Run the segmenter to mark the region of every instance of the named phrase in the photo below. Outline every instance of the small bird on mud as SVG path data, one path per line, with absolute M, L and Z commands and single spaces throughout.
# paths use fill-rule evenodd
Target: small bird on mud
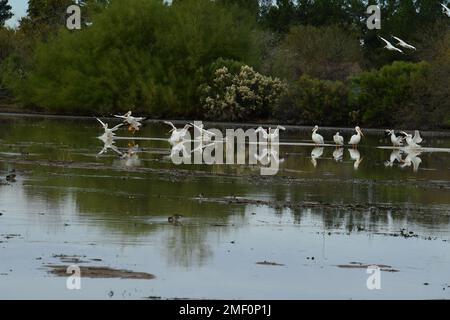
M 12 169 L 8 175 L 6 175 L 6 181 L 11 182 L 16 182 L 16 173 L 15 169 Z
M 168 219 L 169 224 L 170 223 L 174 223 L 174 224 L 179 222 L 180 218 L 182 218 L 182 215 L 172 215 L 174 216 L 170 216 Z

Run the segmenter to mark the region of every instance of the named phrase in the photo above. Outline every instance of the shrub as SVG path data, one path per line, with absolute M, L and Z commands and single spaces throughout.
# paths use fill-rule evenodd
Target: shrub
M 286 96 L 275 113 L 275 117 L 298 124 L 303 124 L 340 125 L 344 125 L 348 122 L 349 107 L 348 100 L 349 94 L 347 86 L 342 81 L 334 81 L 314 79 L 305 75 L 291 85 Z
M 387 126 L 391 126 L 399 122 L 398 119 L 405 115 L 399 111 L 406 109 L 410 109 L 418 103 L 415 92 L 419 85 L 426 85 L 423 80 L 427 78 L 430 68 L 429 63 L 425 62 L 418 63 L 402 62 L 394 62 L 393 64 L 385 66 L 379 70 L 375 70 L 363 73 L 352 79 L 352 100 L 356 107 L 360 112 L 362 123 L 367 126 L 380 127 Z
M 242 66 L 238 74 L 234 74 L 229 71 L 227 67 L 218 68 L 215 72 L 215 76 L 212 82 L 207 84 L 203 84 L 200 88 L 201 94 L 201 101 L 206 117 L 206 118 L 218 121 L 243 121 L 247 120 L 268 118 L 284 93 L 286 89 L 285 85 L 281 80 L 261 75 L 248 66 Z

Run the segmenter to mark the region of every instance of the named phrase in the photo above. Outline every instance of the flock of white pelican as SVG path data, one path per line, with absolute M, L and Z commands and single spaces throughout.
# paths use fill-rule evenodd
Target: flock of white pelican
M 394 148 L 389 160 L 385 162 L 385 167 L 392 167 L 397 161 L 402 168 L 412 166 L 416 172 L 422 161 L 419 156 L 423 150 L 420 144 L 424 142 L 418 130 L 411 134 L 401 130 L 398 136 L 395 130 L 390 129 L 385 131 L 390 137 L 393 148 Z M 111 128 L 108 124 L 97 118 L 102 127 L 105 132 L 98 138 L 104 143 L 104 147 L 99 153 L 99 155 L 106 153 L 110 149 L 120 155 L 121 158 L 131 163 L 136 163 L 137 154 L 140 147 L 134 144 L 129 144 L 128 152 L 122 152 L 115 146 L 116 132 L 126 124 L 129 132 L 134 133 L 139 131 L 145 118 L 141 117 L 133 117 L 131 110 L 123 115 L 115 115 L 116 118 L 123 120 L 123 122 Z M 216 135 L 214 132 L 204 129 L 203 124 L 187 123 L 183 128 L 177 128 L 172 122 L 164 121 L 165 124 L 172 128 L 169 132 L 170 136 L 167 140 L 171 146 L 171 157 L 181 152 L 185 155 L 189 154 L 185 146 L 185 142 L 190 139 L 189 130 L 195 128 L 201 132 L 200 140 L 200 146 L 191 152 L 202 150 L 207 144 L 211 145 L 219 141 L 212 141 Z M 261 153 L 254 156 L 260 161 L 272 158 L 281 162 L 285 159 L 279 160 L 277 151 L 272 151 L 271 145 L 277 142 L 281 132 L 287 129 L 282 126 L 278 126 L 274 129 L 270 128 L 267 130 L 262 127 L 256 128 L 255 133 L 261 134 L 267 143 L 267 147 Z M 357 148 L 363 140 L 364 134 L 358 125 L 355 129 L 355 134 L 350 137 L 347 144 L 352 147 L 348 149 L 350 157 L 354 164 L 354 168 L 357 169 L 363 160 L 360 153 Z M 311 161 L 315 168 L 317 165 L 317 160 L 323 156 L 325 147 L 330 145 L 325 143 L 324 137 L 318 133 L 320 127 L 316 125 L 313 129 L 311 138 L 315 147 L 311 153 Z M 342 162 L 344 154 L 344 148 L 346 141 L 339 131 L 333 137 L 333 141 L 336 148 L 333 153 L 333 157 L 336 162 Z M 406 153 L 405 159 L 401 156 Z
M 351 137 L 348 143 L 350 145 L 355 148 L 359 145 L 364 135 L 360 127 L 358 126 L 356 127 L 355 128 L 356 134 Z M 324 137 L 316 132 L 319 130 L 319 127 L 316 125 L 313 130 L 312 139 L 316 146 L 322 145 L 326 144 L 324 142 Z M 337 132 L 333 137 L 334 142 L 336 146 L 341 147 L 345 145 L 345 143 L 344 139 L 340 134 L 340 132 Z

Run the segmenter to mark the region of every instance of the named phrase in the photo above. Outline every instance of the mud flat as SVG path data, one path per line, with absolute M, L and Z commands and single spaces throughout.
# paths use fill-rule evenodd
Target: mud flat
M 80 266 L 81 277 L 92 278 L 100 278 L 111 279 L 113 278 L 128 279 L 151 280 L 157 278 L 153 275 L 148 273 L 142 272 L 137 272 L 126 270 L 115 269 L 107 267 Z M 45 267 L 49 268 L 49 273 L 60 277 L 68 277 L 67 270 L 69 266 L 58 265 L 48 265 Z

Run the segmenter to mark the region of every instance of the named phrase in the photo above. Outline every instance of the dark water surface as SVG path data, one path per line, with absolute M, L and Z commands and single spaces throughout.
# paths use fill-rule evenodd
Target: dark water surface
M 98 156 L 104 144 L 96 138 L 103 133 L 96 119 L 30 117 L 1 115 L 0 120 L 0 280 L 0 298 L 17 298 L 110 299 L 159 297 L 164 298 L 331 299 L 450 298 L 450 135 L 444 133 L 424 134 L 425 151 L 420 154 L 401 154 L 402 162 L 388 163 L 396 151 L 388 148 L 391 140 L 381 132 L 369 131 L 357 151 L 344 150 L 342 161 L 335 161 L 338 151 L 332 146 L 322 150 L 301 144 L 310 142 L 311 129 L 290 128 L 281 135 L 280 157 L 284 159 L 277 177 L 261 177 L 258 166 L 204 165 L 174 165 L 169 157 L 168 126 L 149 122 L 135 137 L 155 140 L 133 140 L 131 134 L 124 129 L 116 133 L 122 138 L 115 143 L 122 153 L 135 144 L 139 145 L 138 154 L 128 159 L 121 159 L 114 151 Z M 150 280 L 81 278 L 82 290 L 66 290 L 66 277 L 56 277 L 49 273 L 49 265 L 71 265 L 108 267 L 152 274 L 157 278 Z M 356 264 L 387 266 L 381 273 L 381 290 L 367 290 L 367 269 Z M 12 169 L 16 170 L 16 181 L 6 182 L 5 177 Z M 168 223 L 168 217 L 179 214 L 183 216 L 178 223 Z M 321 130 L 326 140 L 331 142 L 334 131 Z M 347 141 L 353 131 L 341 130 Z M 281 265 L 264 265 L 257 262 L 273 262 Z

